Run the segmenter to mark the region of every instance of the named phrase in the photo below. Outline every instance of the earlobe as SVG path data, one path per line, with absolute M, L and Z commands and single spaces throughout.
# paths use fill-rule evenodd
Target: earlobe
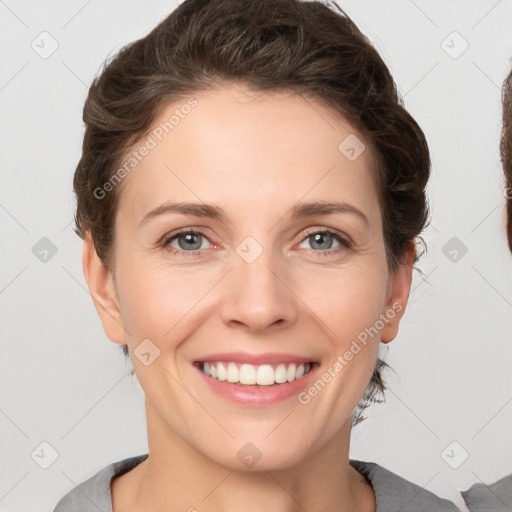
M 411 241 L 406 253 L 404 255 L 405 262 L 399 265 L 390 279 L 388 297 L 383 314 L 386 319 L 385 323 L 385 327 L 381 330 L 380 337 L 382 343 L 388 343 L 394 340 L 398 334 L 400 321 L 405 311 L 407 304 L 411 287 L 413 266 L 416 255 L 415 241 Z
M 87 232 L 83 241 L 82 258 L 83 270 L 94 305 L 99 316 L 106 336 L 112 341 L 119 344 L 126 344 L 126 335 L 122 320 L 121 312 L 115 288 L 112 274 L 102 263 L 97 253 L 89 231 Z

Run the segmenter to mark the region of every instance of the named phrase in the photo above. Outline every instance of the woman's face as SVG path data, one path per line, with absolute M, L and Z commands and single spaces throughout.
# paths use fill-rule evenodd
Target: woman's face
M 100 265 L 88 238 L 84 245 L 84 270 L 107 336 L 116 343 L 128 343 L 134 368 L 145 394 L 150 443 L 178 436 L 201 454 L 233 470 L 250 466 L 244 456 L 261 457 L 255 469 L 289 467 L 338 441 L 350 431 L 351 414 L 370 381 L 378 353 L 379 341 L 390 342 L 396 335 L 409 293 L 413 248 L 409 253 L 409 264 L 390 275 L 386 263 L 381 216 L 368 145 L 364 149 L 362 136 L 341 118 L 313 101 L 288 94 L 256 94 L 232 85 L 196 95 L 194 108 L 182 108 L 186 100 L 168 105 L 155 122 L 150 137 L 134 148 L 150 147 L 138 152 L 137 165 L 126 177 L 116 217 L 115 279 Z M 250 356 L 260 357 L 255 366 L 256 375 L 272 375 L 268 368 L 257 369 L 267 361 L 285 379 L 294 374 L 287 362 L 315 362 L 311 371 L 295 381 L 265 387 L 220 381 L 202 373 L 199 362 L 251 363 Z M 172 211 L 172 203 L 195 203 L 196 213 Z M 337 209 L 304 206 L 318 203 L 343 205 Z M 174 113 L 173 128 L 161 129 Z M 253 368 L 244 366 L 244 378 L 251 378 Z M 183 229 L 201 233 L 187 237 Z

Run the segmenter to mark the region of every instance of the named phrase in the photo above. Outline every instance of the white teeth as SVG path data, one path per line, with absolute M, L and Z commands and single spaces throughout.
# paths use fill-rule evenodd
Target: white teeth
M 215 365 L 217 369 L 217 379 L 221 381 L 227 380 L 227 371 L 225 367 L 222 363 L 217 363 L 217 365 Z
M 287 371 L 287 378 L 288 382 L 295 380 L 297 371 L 296 370 L 296 365 L 293 363 L 289 365 Z
M 242 364 L 239 370 L 239 382 L 242 384 L 251 385 L 255 384 L 260 380 L 259 371 L 262 367 L 258 368 L 258 380 L 257 377 L 256 369 L 254 366 L 247 364 Z
M 245 385 L 252 385 L 256 384 L 265 386 L 293 381 L 302 377 L 311 370 L 311 363 L 301 364 L 297 367 L 295 363 L 286 364 L 281 363 L 274 369 L 272 365 L 267 364 L 256 366 L 249 364 L 243 364 L 239 365 L 233 362 L 225 363 L 221 362 L 217 363 L 205 363 L 203 365 L 203 371 L 206 375 L 221 381 L 226 380 L 231 383 L 239 383 Z
M 257 385 L 271 385 L 275 383 L 275 379 L 274 377 L 275 373 L 273 368 L 269 365 L 262 365 L 257 367 Z M 242 380 L 239 381 L 243 384 L 245 383 Z
M 237 367 L 235 363 L 230 363 L 228 364 L 227 373 L 227 381 L 233 383 L 235 383 L 239 381 L 239 372 Z M 212 376 L 211 373 L 210 371 L 210 376 Z
M 276 369 L 274 378 L 276 383 L 283 383 L 287 382 L 287 373 L 286 366 L 283 364 L 279 364 Z

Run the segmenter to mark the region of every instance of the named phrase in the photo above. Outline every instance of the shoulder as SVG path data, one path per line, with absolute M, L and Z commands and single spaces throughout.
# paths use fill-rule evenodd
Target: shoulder
M 431 512 L 434 510 L 437 512 L 459 512 L 458 508 L 452 501 L 445 499 L 439 497 L 435 494 L 375 463 L 356 460 L 350 460 L 350 465 L 369 480 L 375 492 L 377 508 L 377 512 L 395 512 L 399 510 L 402 512 Z
M 84 512 L 96 512 L 99 510 L 106 512 L 112 512 L 112 502 L 110 488 L 110 482 L 114 476 L 118 476 L 129 471 L 142 462 L 149 456 L 147 454 L 137 456 L 128 458 L 108 465 L 87 480 L 76 486 L 63 497 L 59 500 L 53 512 L 73 512 L 77 511 Z
M 502 512 L 512 510 L 512 473 L 490 485 L 483 483 L 476 483 L 466 491 L 462 491 L 461 494 L 470 512 Z
M 438 512 L 459 512 L 457 506 L 449 500 L 443 499 L 431 492 L 411 482 L 383 467 L 375 463 L 356 460 L 350 460 L 350 464 L 372 484 L 376 496 L 377 512 L 389 512 L 399 510 L 403 512 L 421 512 L 434 510 Z M 483 483 L 476 483 L 467 490 L 460 493 L 469 512 L 499 512 L 512 511 L 512 472 L 510 474 L 490 485 Z

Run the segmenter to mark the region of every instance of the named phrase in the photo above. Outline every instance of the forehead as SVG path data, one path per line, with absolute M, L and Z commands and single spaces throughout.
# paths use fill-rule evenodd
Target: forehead
M 371 215 L 375 209 L 376 197 L 373 156 L 368 143 L 356 129 L 339 114 L 315 101 L 286 91 L 269 93 L 254 92 L 237 84 L 192 95 L 166 105 L 159 113 L 152 126 L 149 137 L 134 147 L 135 151 L 143 145 L 150 145 L 151 149 L 140 159 L 126 180 L 120 207 L 128 205 L 132 214 L 141 217 L 150 208 L 169 199 L 203 201 L 215 200 L 218 204 L 261 207 L 292 205 L 302 198 L 312 200 L 317 198 L 355 201 Z

